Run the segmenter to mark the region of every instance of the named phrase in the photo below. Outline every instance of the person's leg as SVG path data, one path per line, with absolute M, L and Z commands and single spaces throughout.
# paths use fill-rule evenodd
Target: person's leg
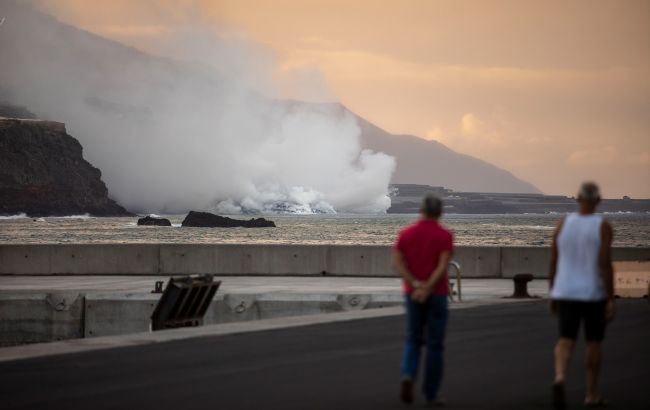
M 587 342 L 585 362 L 586 360 L 587 376 L 587 388 L 585 398 L 585 403 L 593 403 L 599 401 L 601 397 L 598 386 L 599 382 L 599 375 L 602 361 L 601 342 Z
M 558 309 L 557 309 L 559 329 L 559 338 L 555 346 L 554 352 L 555 360 L 555 383 L 564 383 L 568 367 L 578 334 L 581 314 L 580 309 L 579 302 L 565 301 L 557 301 Z
M 584 317 L 585 325 L 585 337 L 587 341 L 585 360 L 587 375 L 586 379 L 587 385 L 585 400 L 585 404 L 601 404 L 603 400 L 599 390 L 599 379 L 602 360 L 602 352 L 601 347 L 605 332 L 606 322 L 605 318 L 606 302 L 585 303 L 585 313 Z
M 410 404 L 413 400 L 413 391 L 414 381 L 417 376 L 421 346 L 423 342 L 423 337 L 424 321 L 426 320 L 425 311 L 426 305 L 413 302 L 408 294 L 405 301 L 407 329 L 406 339 L 401 367 L 401 374 L 402 378 L 400 394 L 401 400 Z
M 425 397 L 428 402 L 432 402 L 438 399 L 438 392 L 442 381 L 444 360 L 443 361 L 444 341 L 448 317 L 447 300 L 446 296 L 438 295 L 433 295 L 429 297 L 430 306 L 427 313 L 429 318 L 427 325 L 427 350 L 425 379 L 423 385 L 423 390 Z
M 420 355 L 420 349 L 423 343 L 423 336 L 425 313 L 425 304 L 419 304 L 412 301 L 411 297 L 407 294 L 406 299 L 406 307 L 407 329 L 405 348 L 401 368 L 401 373 L 403 378 L 410 378 L 415 379 L 417 374 Z
M 555 360 L 555 383 L 564 383 L 566 376 L 567 369 L 570 361 L 571 357 L 575 344 L 575 340 L 573 339 L 561 337 L 557 342 L 554 350 Z
M 555 409 L 564 409 L 566 406 L 565 391 L 564 384 L 568 367 L 575 344 L 579 328 L 581 316 L 579 306 L 576 302 L 566 301 L 557 301 L 557 309 L 559 328 L 559 338 L 555 346 L 554 352 L 555 364 L 555 376 L 552 388 L 552 403 Z

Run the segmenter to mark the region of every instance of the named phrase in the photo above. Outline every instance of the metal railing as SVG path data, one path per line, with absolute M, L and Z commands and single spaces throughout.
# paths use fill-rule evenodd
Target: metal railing
M 456 275 L 456 282 L 458 301 L 462 301 L 461 277 L 461 268 L 459 263 L 455 261 L 451 261 L 448 266 L 449 268 L 453 268 L 455 271 Z M 453 301 L 453 289 L 452 287 L 450 294 L 450 297 Z

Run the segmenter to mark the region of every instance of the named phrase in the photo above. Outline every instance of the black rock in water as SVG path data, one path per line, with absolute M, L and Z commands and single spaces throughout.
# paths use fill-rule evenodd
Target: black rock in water
M 152 226 L 172 226 L 171 221 L 165 218 L 159 218 L 148 216 L 138 219 L 137 225 Z
M 239 220 L 221 216 L 205 212 L 190 211 L 183 221 L 182 224 L 183 227 L 242 227 L 251 228 L 274 227 L 276 226 L 274 222 L 263 218 L 252 219 L 248 220 Z
M 63 123 L 28 119 L 0 118 L 0 215 L 11 215 L 23 213 L 33 217 L 40 216 L 60 216 L 86 214 L 97 216 L 132 216 L 129 212 L 108 197 L 108 191 L 101 177 L 101 171 L 94 167 L 83 158 L 81 144 L 67 133 Z M 13 113 L 4 108 L 3 115 L 20 114 L 25 117 L 28 112 L 20 113 L 16 107 L 12 107 Z

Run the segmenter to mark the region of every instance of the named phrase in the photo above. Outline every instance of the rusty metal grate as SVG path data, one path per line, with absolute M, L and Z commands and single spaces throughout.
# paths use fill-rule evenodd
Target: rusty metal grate
M 221 283 L 213 280 L 213 275 L 207 274 L 203 275 L 190 275 L 171 277 L 160 299 L 151 316 L 151 327 L 153 331 L 173 328 L 198 326 L 202 324 L 203 318 Z

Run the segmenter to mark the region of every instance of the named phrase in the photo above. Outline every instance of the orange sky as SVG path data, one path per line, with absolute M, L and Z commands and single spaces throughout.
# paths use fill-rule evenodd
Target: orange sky
M 607 197 L 650 197 L 650 1 L 384 1 L 242 0 L 238 1 L 160 0 L 93 2 L 82 0 L 34 0 L 39 7 L 64 21 L 153 53 L 205 61 L 232 75 L 241 75 L 268 95 L 313 100 L 338 100 L 357 113 L 393 133 L 406 133 L 441 141 L 455 150 L 487 160 L 538 186 L 546 193 L 573 194 L 581 179 L 596 179 Z

